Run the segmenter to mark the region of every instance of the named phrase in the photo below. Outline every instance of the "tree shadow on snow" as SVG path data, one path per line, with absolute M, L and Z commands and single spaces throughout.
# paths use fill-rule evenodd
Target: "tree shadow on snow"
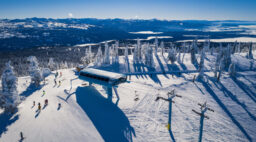
M 76 98 L 77 102 L 86 113 L 93 123 L 94 125 L 105 141 L 122 142 L 131 142 L 132 140 L 132 135 L 136 136 L 135 132 L 128 119 L 122 111 L 122 110 L 110 101 L 102 96 L 93 86 L 88 86 L 86 87 L 78 87 L 76 91 Z
M 254 92 L 245 84 L 241 81 L 237 79 L 233 78 L 232 79 L 237 85 L 240 89 L 244 91 L 247 96 L 249 96 L 256 104 L 256 96 Z
M 44 85 L 41 85 L 37 87 L 33 84 L 32 83 L 27 87 L 28 88 L 19 95 L 23 97 L 28 97 L 29 96 L 35 92 L 41 89 Z
M 158 55 L 155 55 L 156 58 L 159 64 L 160 68 L 163 73 L 163 74 L 166 78 L 170 78 L 165 74 L 165 70 L 163 65 Z
M 221 88 L 220 89 L 223 93 L 231 98 L 234 102 L 242 107 L 253 120 L 256 121 L 256 117 L 249 111 L 248 111 L 247 107 L 244 103 L 240 102 L 238 98 L 236 97 L 238 96 L 233 95 L 233 93 L 226 88 L 221 82 L 218 82 L 218 84 L 219 84 Z M 216 85 L 214 86 L 217 86 L 214 81 L 212 82 Z
M 160 84 L 158 85 L 162 86 L 162 84 L 157 75 L 158 74 L 150 74 L 149 76 L 154 82 Z M 148 71 L 151 72 L 155 72 L 155 68 L 147 67 Z
M 143 79 L 144 77 L 147 78 L 145 67 L 146 69 L 146 67 L 144 63 L 133 63 L 133 66 L 134 72 L 139 73 L 143 73 L 140 75 L 136 75 L 136 78 L 142 77 Z M 145 73 L 145 75 L 142 74 Z
M 178 66 L 178 64 L 177 66 L 174 62 L 174 64 L 170 64 L 168 63 L 168 59 L 164 57 L 163 57 L 166 64 L 168 68 L 168 71 L 180 71 L 180 68 Z M 174 75 L 178 77 L 182 76 L 181 75 L 180 73 L 175 73 L 171 74 Z
M 200 81 L 204 87 L 205 89 L 214 99 L 223 110 L 230 118 L 233 122 L 240 130 L 245 136 L 249 141 L 252 141 L 252 139 L 249 135 L 245 130 L 243 126 L 239 123 L 228 109 L 224 104 L 215 93 L 211 88 L 209 84 L 207 82 L 201 81 Z
M 17 120 L 19 119 L 19 115 L 15 114 L 10 114 L 6 112 L 4 112 L 0 114 L 0 137 L 1 139 L 1 135 L 7 131 L 8 130 L 7 127 L 9 126 Z

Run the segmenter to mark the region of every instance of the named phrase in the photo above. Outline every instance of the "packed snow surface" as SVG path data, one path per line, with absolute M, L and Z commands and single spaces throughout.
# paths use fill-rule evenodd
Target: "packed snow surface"
M 205 119 L 203 125 L 203 141 L 216 141 L 221 142 L 226 141 L 256 141 L 256 71 L 255 60 L 250 60 L 246 59 L 244 53 L 232 55 L 232 59 L 241 70 L 239 71 L 236 79 L 230 78 L 228 74 L 224 73 L 220 82 L 216 82 L 212 72 L 207 72 L 203 81 L 199 81 L 191 82 L 196 73 L 184 74 L 164 74 L 166 75 L 147 74 L 148 71 L 153 72 L 192 70 L 198 69 L 194 65 L 190 63 L 190 55 L 186 53 L 183 59 L 183 63 L 170 64 L 166 59 L 167 55 L 154 55 L 154 60 L 155 68 L 151 69 L 142 64 L 133 64 L 132 60 L 132 56 L 129 56 L 129 64 L 125 63 L 124 57 L 120 55 L 120 61 L 119 65 L 102 66 L 97 68 L 115 72 L 128 73 L 134 73 L 134 75 L 128 77 L 129 82 L 121 84 L 116 90 L 121 100 L 118 100 L 114 94 L 112 102 L 107 99 L 107 95 L 104 87 L 98 85 L 88 86 L 88 83 L 78 79 L 73 69 L 57 70 L 63 74 L 61 77 L 57 77 L 57 81 L 61 81 L 61 84 L 54 85 L 54 75 L 48 76 L 45 83 L 42 82 L 41 87 L 37 88 L 30 86 L 30 77 L 20 77 L 18 80 L 19 92 L 23 99 L 22 103 L 19 106 L 18 112 L 13 115 L 0 114 L 0 142 L 14 142 L 20 140 L 20 132 L 23 132 L 25 142 L 78 142 L 115 141 L 119 142 L 123 141 L 148 142 L 167 142 L 172 141 L 171 134 L 176 141 L 189 142 L 193 142 L 198 141 L 200 121 L 200 116 L 193 112 L 192 109 L 200 112 L 200 107 L 197 103 L 203 103 L 207 100 L 207 105 L 215 111 L 213 112 L 207 110 L 206 115 L 211 119 Z M 167 130 L 168 112 L 168 102 L 161 100 L 155 101 L 157 96 L 167 97 L 167 93 L 173 89 L 183 98 L 173 98 L 171 122 L 171 131 Z M 207 70 L 212 70 L 215 62 L 215 55 L 206 54 L 205 66 Z M 40 113 L 36 112 L 38 101 L 43 106 L 45 98 L 49 100 L 49 104 L 42 109 Z M 42 94 L 43 90 L 47 91 L 45 95 Z M 36 106 L 32 107 L 34 101 L 36 102 Z M 62 106 L 58 109 L 58 103 Z

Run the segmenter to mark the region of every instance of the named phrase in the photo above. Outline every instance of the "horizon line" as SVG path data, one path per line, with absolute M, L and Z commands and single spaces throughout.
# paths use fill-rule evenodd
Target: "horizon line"
M 113 17 L 105 18 L 88 17 L 54 17 L 56 18 L 50 17 L 32 17 L 16 18 L 1 18 L 0 16 L 0 20 L 16 20 L 33 19 L 33 18 L 40 19 L 56 19 L 54 20 L 63 19 L 90 19 L 107 20 L 113 20 L 117 19 L 124 20 L 143 20 L 148 21 L 152 20 L 165 21 L 241 21 L 252 22 L 256 22 L 256 20 L 246 20 L 230 19 L 221 20 L 219 19 L 170 19 L 154 18 L 122 18 L 118 17 L 112 18 Z

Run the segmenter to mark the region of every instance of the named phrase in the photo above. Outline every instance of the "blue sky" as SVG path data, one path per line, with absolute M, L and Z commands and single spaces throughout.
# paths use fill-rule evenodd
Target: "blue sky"
M 189 19 L 206 20 L 256 20 L 256 0 L 0 0 L 0 18 L 23 18 L 34 17 L 57 18 L 66 18 L 70 17 L 77 18 L 106 18 L 145 19 L 153 19 L 151 18 L 174 20 L 189 20 Z

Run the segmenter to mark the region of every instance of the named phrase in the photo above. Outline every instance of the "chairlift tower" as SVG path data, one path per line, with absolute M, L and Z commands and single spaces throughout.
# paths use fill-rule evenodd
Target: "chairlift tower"
M 168 98 L 167 99 L 162 97 L 158 96 L 155 101 L 159 101 L 157 100 L 161 99 L 165 101 L 168 101 L 169 103 L 169 112 L 168 123 L 167 127 L 169 131 L 171 128 L 171 121 L 172 107 L 172 103 L 176 103 L 172 100 L 176 97 L 177 97 L 181 98 L 182 96 L 176 94 L 174 88 L 173 90 L 167 93 Z
M 203 124 L 204 118 L 209 119 L 209 117 L 205 115 L 206 111 L 208 110 L 214 112 L 214 110 L 208 107 L 206 103 L 206 102 L 203 104 L 198 103 L 198 104 L 200 107 L 201 113 L 193 109 L 191 110 L 198 115 L 200 115 L 200 127 L 199 138 L 198 142 L 201 142 L 202 141 L 203 129 Z

